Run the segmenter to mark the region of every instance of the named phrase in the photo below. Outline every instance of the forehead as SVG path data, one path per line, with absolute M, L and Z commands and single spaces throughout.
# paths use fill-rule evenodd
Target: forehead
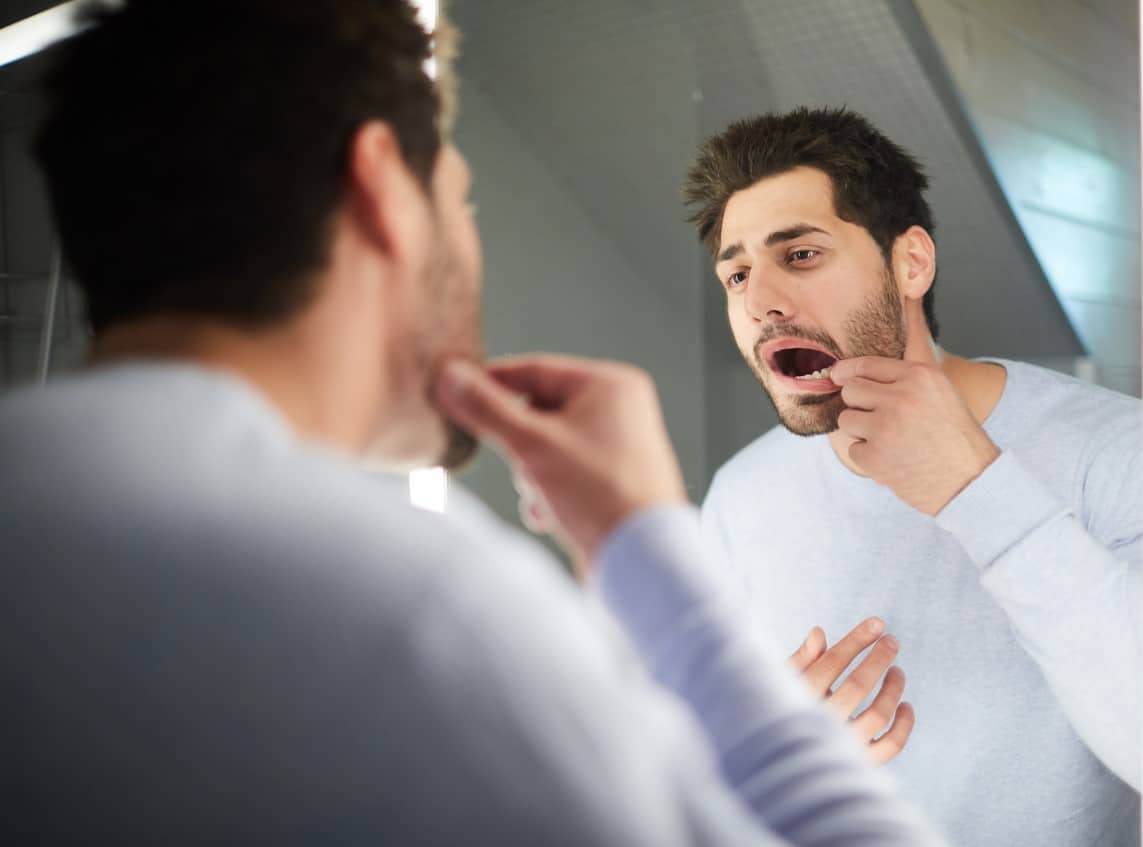
M 821 226 L 834 231 L 841 222 L 836 213 L 831 179 L 823 172 L 813 168 L 800 167 L 763 179 L 731 196 L 724 210 L 719 245 L 740 242 L 749 243 L 765 237 L 771 231 L 785 227 L 794 222 L 803 222 Z

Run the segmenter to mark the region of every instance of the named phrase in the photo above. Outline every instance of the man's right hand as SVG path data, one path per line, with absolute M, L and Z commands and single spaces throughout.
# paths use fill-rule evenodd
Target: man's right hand
M 530 523 L 542 530 L 550 531 L 571 555 L 579 576 L 585 577 L 603 540 L 627 517 L 643 507 L 687 502 L 682 476 L 663 421 L 654 383 L 646 372 L 626 364 L 553 355 L 537 355 L 489 361 L 483 368 L 458 359 L 446 364 L 434 389 L 441 410 L 465 429 L 491 442 L 508 460 L 529 498 Z
M 884 764 L 902 751 L 915 725 L 915 715 L 911 704 L 901 701 L 905 682 L 904 672 L 891 664 L 898 652 L 898 643 L 892 636 L 884 635 L 885 625 L 879 618 L 869 618 L 828 649 L 824 632 L 818 627 L 813 628 L 805 641 L 790 658 L 790 664 L 842 719 L 847 721 L 875 764 Z M 834 685 L 858 655 L 872 645 L 870 652 L 839 685 Z M 884 680 L 876 696 L 867 708 L 855 714 L 858 708 L 875 689 L 884 673 Z

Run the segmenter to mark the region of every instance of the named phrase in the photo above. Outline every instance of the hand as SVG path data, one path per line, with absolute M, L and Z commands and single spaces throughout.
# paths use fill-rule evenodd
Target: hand
M 528 502 L 525 513 L 551 532 L 568 551 L 581 578 L 586 575 L 602 542 L 624 519 L 639 509 L 658 504 L 687 502 L 683 479 L 661 415 L 654 383 L 645 372 L 631 365 L 551 355 L 506 358 L 480 367 L 457 359 L 446 364 L 434 389 L 440 409 L 460 425 L 491 442 L 509 461 Z
M 904 502 L 929 515 L 935 515 L 999 456 L 999 451 L 975 419 L 947 377 L 935 364 L 874 357 L 866 357 L 839 361 L 831 369 L 830 379 L 842 388 L 841 396 L 847 408 L 841 412 L 838 422 L 840 432 L 856 440 L 849 446 L 849 458 L 861 471 L 892 490 Z
M 901 701 L 905 682 L 905 675 L 899 668 L 890 666 L 898 651 L 898 644 L 892 636 L 882 636 L 884 625 L 880 619 L 870 617 L 828 650 L 824 632 L 816 626 L 789 661 L 794 670 L 803 676 L 813 692 L 826 700 L 827 705 L 847 722 L 875 765 L 884 764 L 899 754 L 906 744 L 916 723 L 912 705 Z M 857 667 L 834 689 L 835 683 L 858 655 L 872 644 L 873 648 Z M 870 705 L 858 715 L 855 711 L 875 689 L 884 673 L 884 682 Z

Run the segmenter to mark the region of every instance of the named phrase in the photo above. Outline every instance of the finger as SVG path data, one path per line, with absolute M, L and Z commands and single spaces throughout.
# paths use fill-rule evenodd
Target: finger
M 877 431 L 877 413 L 863 410 L 847 408 L 838 415 L 838 427 L 841 432 L 853 438 L 864 440 L 869 440 Z
M 885 636 L 879 640 L 861 662 L 830 695 L 831 706 L 840 714 L 849 717 L 868 696 L 874 692 L 879 681 L 899 652 L 899 644 L 893 636 Z
M 461 360 L 452 360 L 443 367 L 434 386 L 434 393 L 442 411 L 463 427 L 480 436 L 491 437 L 516 454 L 532 445 L 541 437 L 535 418 L 537 414 L 513 392 L 496 381 L 475 364 Z
M 849 408 L 871 411 L 875 410 L 889 397 L 891 389 L 884 383 L 877 382 L 863 377 L 853 377 L 846 382 L 841 391 L 841 396 L 845 404 Z
M 909 739 L 915 726 L 915 712 L 911 704 L 905 702 L 898 707 L 893 724 L 889 731 L 869 745 L 868 751 L 869 755 L 876 764 L 883 764 L 894 758 L 903 750 Z
M 824 653 L 827 644 L 824 632 L 821 628 L 815 626 L 802 644 L 789 658 L 789 664 L 796 673 L 801 674 Z
M 534 499 L 539 489 L 524 467 L 520 465 L 514 465 L 512 472 L 512 481 L 513 487 L 516 492 L 521 498 L 530 500 Z
M 549 513 L 540 502 L 525 497 L 521 497 L 518 504 L 518 512 L 522 523 L 530 532 L 540 535 L 549 534 L 553 529 L 553 523 Z
M 806 670 L 805 677 L 812 689 L 824 696 L 840 675 L 862 651 L 875 642 L 884 632 L 885 624 L 878 618 L 874 617 L 864 621 L 827 651 Z
M 526 356 L 505 357 L 487 362 L 485 366 L 489 374 L 502 385 L 518 393 L 527 394 L 534 406 L 550 409 L 560 407 L 602 367 L 604 363 L 556 354 L 535 354 Z
M 873 740 L 887 728 L 891 722 L 904 693 L 905 675 L 898 667 L 891 667 L 886 675 L 879 692 L 869 707 L 853 719 L 853 727 L 866 742 Z
M 842 360 L 831 366 L 830 378 L 835 384 L 842 385 L 856 377 L 860 377 L 880 383 L 892 383 L 901 379 L 913 365 L 902 360 L 871 356 Z
M 512 474 L 513 485 L 519 497 L 518 506 L 518 512 L 524 526 L 532 532 L 538 534 L 546 534 L 552 531 L 555 524 L 550 508 L 536 484 L 532 482 L 526 471 L 520 467 L 516 467 Z

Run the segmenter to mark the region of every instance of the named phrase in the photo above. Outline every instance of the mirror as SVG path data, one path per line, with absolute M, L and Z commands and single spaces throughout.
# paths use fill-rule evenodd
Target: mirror
M 727 297 L 683 209 L 680 185 L 699 144 L 735 119 L 767 111 L 842 105 L 862 114 L 921 161 L 930 178 L 940 276 L 936 306 L 944 348 L 959 355 L 1024 361 L 1137 397 L 1140 393 L 1139 6 L 1127 0 L 1009 0 L 812 0 L 794 3 L 582 0 L 574 4 L 452 0 L 448 12 L 463 34 L 457 143 L 470 162 L 485 253 L 485 329 L 491 353 L 555 350 L 636 362 L 653 374 L 693 501 L 704 500 L 719 469 L 778 423 L 765 393 L 743 361 L 727 324 Z M 817 625 L 833 645 L 864 617 L 879 616 L 896 636 L 919 726 L 903 751 L 886 765 L 906 793 L 961 844 L 1027 843 L 1031 831 L 1045 833 L 1039 844 L 1138 843 L 1138 795 L 1117 776 L 1086 704 L 1068 697 L 1082 686 L 1064 658 L 1037 648 L 1037 586 L 1024 606 L 975 571 L 965 551 L 953 554 L 951 529 L 905 507 L 883 486 L 846 470 L 820 438 L 794 441 L 750 476 L 731 468 L 709 522 L 751 556 L 734 558 L 744 599 L 791 653 Z M 36 90 L 44 53 L 0 66 L 0 372 L 4 387 L 41 380 L 79 364 L 89 340 L 78 290 L 60 259 L 41 185 L 28 150 L 39 107 Z M 516 522 L 517 498 L 503 463 L 486 453 L 463 480 L 505 518 Z M 25 2 L 4 13 L 0 27 L 53 5 Z M 833 474 L 823 496 L 805 501 L 815 474 Z M 1031 469 L 1052 475 L 1051 457 Z M 1105 726 L 1122 717 L 1109 703 Z
M 978 569 L 929 518 L 908 512 L 887 489 L 848 473 L 822 440 L 786 440 L 783 454 L 755 442 L 777 422 L 764 392 L 743 361 L 727 326 L 727 299 L 683 210 L 680 185 L 699 142 L 737 118 L 800 106 L 849 106 L 919 158 L 930 177 L 939 270 L 936 303 L 943 347 L 955 354 L 1025 361 L 1138 397 L 1140 376 L 1138 7 L 1131 2 L 993 3 L 986 0 L 762 3 L 724 2 L 528 4 L 456 0 L 449 10 L 462 32 L 460 116 L 456 136 L 475 173 L 474 196 L 486 255 L 486 334 L 493 353 L 544 349 L 633 360 L 654 374 L 693 499 L 702 501 L 718 469 L 747 446 L 767 464 L 738 459 L 725 474 L 711 520 L 734 550 L 730 566 L 748 605 L 792 653 L 816 625 L 833 645 L 864 618 L 879 615 L 898 638 L 907 699 L 916 705 L 917 729 L 901 755 L 887 764 L 909 796 L 961 844 L 1022 843 L 1034 829 L 1050 844 L 1090 844 L 1110 819 L 1122 844 L 1138 841 L 1137 797 L 1086 746 L 1062 699 L 1045 685 L 1033 648 L 1014 639 L 1012 611 L 982 586 Z M 502 465 L 488 454 L 464 480 L 512 521 L 517 499 Z M 833 480 L 817 500 L 806 498 L 820 467 Z

